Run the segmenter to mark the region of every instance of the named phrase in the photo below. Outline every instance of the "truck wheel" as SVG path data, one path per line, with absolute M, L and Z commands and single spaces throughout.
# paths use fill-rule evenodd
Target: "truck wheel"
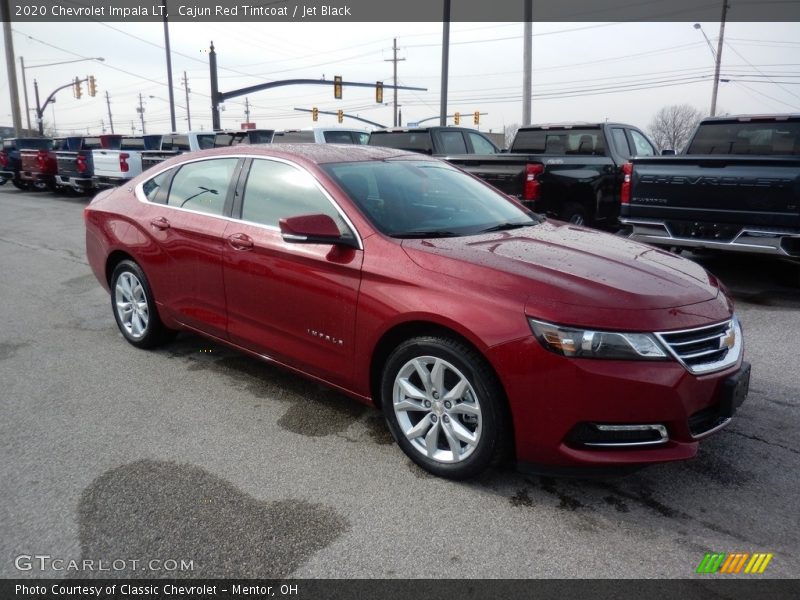
M 576 225 L 587 225 L 589 221 L 585 207 L 579 203 L 575 202 L 567 202 L 559 213 L 559 218 L 564 221 Z
M 24 191 L 28 190 L 29 189 L 29 185 L 20 181 L 16 180 L 10 180 L 12 181 L 12 185 L 18 189 Z

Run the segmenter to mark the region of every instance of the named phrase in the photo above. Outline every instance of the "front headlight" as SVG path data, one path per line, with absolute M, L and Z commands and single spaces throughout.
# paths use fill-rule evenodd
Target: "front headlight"
M 669 356 L 654 335 L 646 333 L 632 333 L 597 331 L 560 326 L 528 318 L 531 328 L 536 338 L 546 349 L 561 355 L 569 357 L 626 360 L 666 360 Z

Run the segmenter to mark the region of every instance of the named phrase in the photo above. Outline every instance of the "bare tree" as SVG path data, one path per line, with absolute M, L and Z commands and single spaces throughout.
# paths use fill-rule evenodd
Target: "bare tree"
M 649 125 L 649 132 L 659 151 L 670 149 L 680 152 L 686 144 L 697 125 L 704 115 L 701 111 L 687 104 L 666 106 L 660 109 Z
M 505 126 L 503 131 L 504 135 L 505 147 L 510 148 L 517 132 L 520 127 L 519 123 L 513 123 Z

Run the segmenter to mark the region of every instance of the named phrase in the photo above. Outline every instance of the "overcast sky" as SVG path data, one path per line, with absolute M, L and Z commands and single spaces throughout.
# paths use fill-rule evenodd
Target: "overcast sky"
M 429 88 L 427 92 L 399 92 L 404 123 L 434 116 L 439 113 L 442 23 L 227 23 L 172 23 L 170 28 L 178 130 L 186 130 L 185 96 L 181 80 L 186 70 L 191 91 L 189 100 L 193 129 L 211 128 L 207 45 L 212 39 L 217 49 L 221 92 L 279 79 L 343 76 L 346 81 L 392 81 L 392 41 L 396 36 L 399 49 L 398 80 L 402 84 Z M 646 128 L 662 106 L 685 102 L 707 113 L 710 106 L 714 59 L 703 30 L 716 48 L 720 24 L 705 22 L 700 32 L 690 23 L 533 23 L 533 122 L 614 120 Z M 73 131 L 99 133 L 103 124 L 109 127 L 105 93 L 109 93 L 116 132 L 131 133 L 131 122 L 139 134 L 138 93 L 144 96 L 147 133 L 161 133 L 170 129 L 163 27 L 161 23 L 12 23 L 16 58 L 25 57 L 29 101 L 33 107 L 33 79 L 38 78 L 42 100 L 55 88 L 78 76 L 95 75 L 98 87 L 98 96 L 75 99 L 69 89 L 59 92 L 55 105 L 47 110 L 44 120 L 63 134 Z M 460 111 L 470 125 L 475 109 L 485 113 L 479 128 L 498 132 L 506 125 L 522 122 L 522 23 L 452 23 L 448 112 Z M 730 81 L 719 84 L 718 113 L 757 113 L 800 112 L 800 23 L 739 23 L 726 24 L 721 76 Z M 391 90 L 384 91 L 385 106 L 375 104 L 374 89 L 345 87 L 343 100 L 334 100 L 332 87 L 294 86 L 250 94 L 251 120 L 261 128 L 311 128 L 311 115 L 293 111 L 294 107 L 348 112 L 391 126 Z M 222 127 L 236 127 L 244 120 L 244 97 L 227 102 L 222 117 Z M 0 76 L 0 109 L 4 126 L 12 123 L 7 79 Z M 81 57 L 103 57 L 106 61 L 35 67 Z M 318 125 L 335 125 L 336 117 L 321 116 Z M 346 118 L 345 126 L 365 127 Z

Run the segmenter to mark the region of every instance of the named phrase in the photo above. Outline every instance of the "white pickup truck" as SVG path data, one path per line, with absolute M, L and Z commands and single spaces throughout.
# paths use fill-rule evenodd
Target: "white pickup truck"
M 93 179 L 94 187 L 98 189 L 117 186 L 137 176 L 143 171 L 142 158 L 143 152 L 150 150 L 160 150 L 162 135 L 147 135 L 135 137 L 123 137 L 120 143 L 119 149 L 92 149 L 92 160 L 94 167 Z
M 253 129 L 255 130 L 219 131 L 198 131 L 181 134 L 172 133 L 161 136 L 161 148 L 145 151 L 142 156 L 142 166 L 145 170 L 167 159 L 182 153 L 219 147 L 226 147 L 241 144 L 259 144 L 272 142 L 274 130 L 268 129 Z

